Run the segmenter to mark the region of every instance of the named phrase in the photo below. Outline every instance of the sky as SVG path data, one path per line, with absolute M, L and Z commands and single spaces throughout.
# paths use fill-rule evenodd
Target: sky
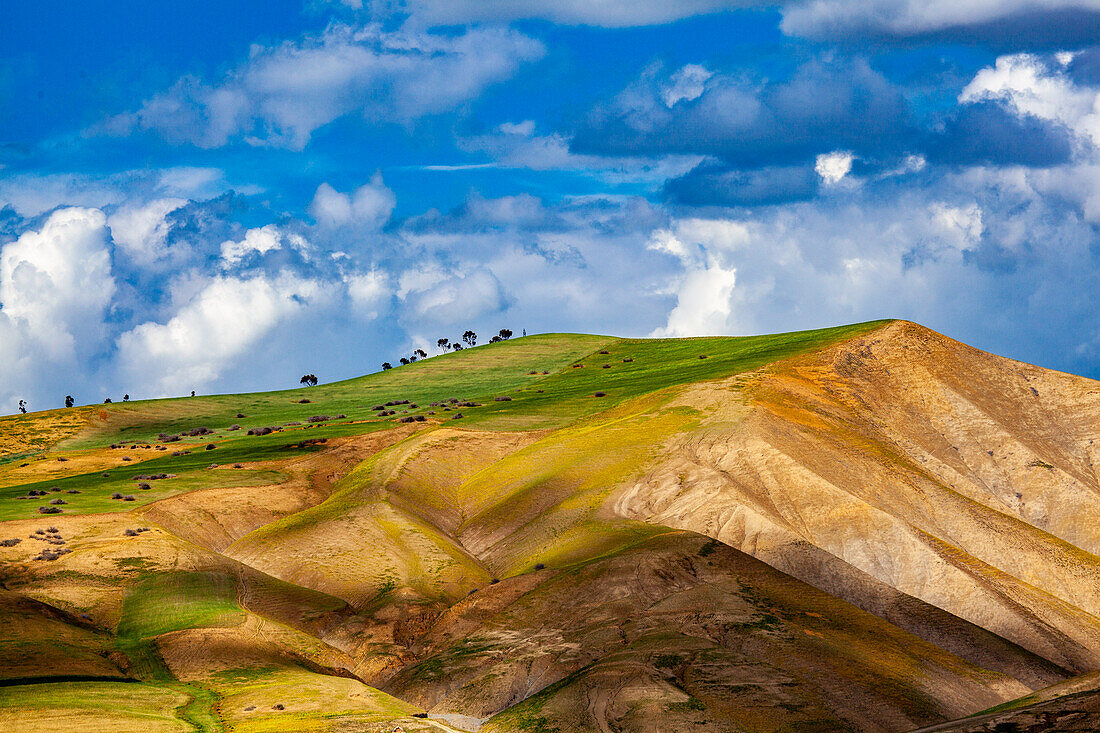
M 292 387 L 308 372 L 325 382 L 357 376 L 472 328 L 484 341 L 499 330 L 647 336 L 742 335 L 814 328 L 882 318 L 906 318 L 995 353 L 1098 379 L 1100 371 L 1100 0 L 393 0 L 197 0 L 191 3 L 42 0 L 8 6 L 0 31 L 0 413 L 59 407 L 70 393 L 78 403 Z

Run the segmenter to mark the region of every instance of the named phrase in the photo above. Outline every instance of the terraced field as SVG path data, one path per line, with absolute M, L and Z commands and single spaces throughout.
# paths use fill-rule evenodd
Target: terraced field
M 1100 384 L 981 353 L 912 324 L 884 321 L 816 331 L 760 337 L 647 340 L 564 334 L 538 335 L 451 353 L 348 381 L 280 392 L 132 402 L 0 418 L 0 641 L 0 724 L 9 730 L 405 731 L 907 731 L 995 708 L 1000 715 L 1091 695 L 1100 661 Z

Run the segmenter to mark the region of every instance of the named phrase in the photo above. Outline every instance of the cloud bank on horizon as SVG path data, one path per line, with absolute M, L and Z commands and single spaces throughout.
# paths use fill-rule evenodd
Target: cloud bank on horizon
M 1100 0 L 819 0 L 759 1 L 297 0 L 200 4 L 186 20 L 150 3 L 125 24 L 108 25 L 97 1 L 78 11 L 56 0 L 18 11 L 0 34 L 6 70 L 0 81 L 0 412 L 61 406 L 67 393 L 81 402 L 295 386 L 302 372 L 333 379 L 354 376 L 466 330 L 584 331 L 640 336 L 732 335 L 809 328 L 884 317 L 911 318 L 989 351 L 1100 378 L 1100 44 Z

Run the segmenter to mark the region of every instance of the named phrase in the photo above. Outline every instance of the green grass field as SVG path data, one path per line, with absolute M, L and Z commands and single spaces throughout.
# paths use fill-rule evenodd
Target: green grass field
M 4 523 L 35 518 L 43 526 L 81 515 L 124 513 L 198 489 L 275 486 L 344 439 L 394 428 L 402 416 L 425 416 L 409 437 L 340 469 L 330 496 L 255 528 L 235 529 L 224 557 L 161 530 L 129 543 L 113 529 L 55 562 L 27 560 L 31 542 L 0 550 L 0 580 L 66 610 L 65 622 L 103 637 L 98 659 L 110 659 L 131 682 L 73 680 L 0 686 L 0 722 L 7 730 L 300 731 L 376 729 L 448 730 L 410 717 L 421 709 L 350 677 L 351 654 L 408 663 L 397 636 L 419 630 L 428 617 L 497 582 L 533 572 L 538 564 L 564 571 L 641 545 L 668 529 L 601 514 L 612 490 L 633 478 L 666 439 L 699 423 L 695 410 L 668 405 L 679 386 L 741 374 L 866 333 L 883 321 L 822 330 L 745 338 L 631 339 L 570 334 L 537 335 L 459 351 L 341 382 L 274 392 L 138 401 L 0 419 L 0 539 L 6 538 Z M 225 644 L 267 650 L 251 658 L 268 660 L 196 677 L 175 674 L 171 653 L 203 630 L 225 634 Z M 159 433 L 178 434 L 203 426 L 213 433 L 159 444 Z M 136 474 L 173 474 L 140 491 Z M 402 399 L 395 416 L 379 417 L 373 406 Z M 64 657 L 63 639 L 41 640 L 54 659 Z M 36 509 L 59 497 L 61 514 L 41 516 Z M 5 426 L 19 425 L 19 440 L 4 443 Z M 249 427 L 280 427 L 270 435 L 248 436 Z M 233 524 L 231 507 L 209 518 Z M 438 660 L 427 658 L 416 673 L 429 674 Z M 454 398 L 477 406 L 431 406 Z M 536 701 L 516 710 L 513 718 L 533 712 Z M 18 572 L 4 569 L 10 558 L 21 558 Z M 32 490 L 45 490 L 45 496 L 17 500 Z M 445 527 L 434 523 L 441 516 L 458 517 Z M 461 436 L 481 442 L 461 450 Z M 134 502 L 110 498 L 115 492 L 134 496 Z M 168 450 L 129 450 L 145 443 Z M 26 537 L 26 521 L 10 534 Z M 309 424 L 314 415 L 329 415 L 331 420 Z M 282 656 L 267 653 L 282 643 Z

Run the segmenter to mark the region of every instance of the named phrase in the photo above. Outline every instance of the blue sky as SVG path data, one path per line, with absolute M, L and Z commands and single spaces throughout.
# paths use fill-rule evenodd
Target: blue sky
M 909 318 L 995 353 L 1100 378 L 1100 46 L 1100 0 L 783 0 L 607 0 L 275 0 L 129 4 L 24 3 L 7 10 L 0 43 L 0 409 L 56 407 L 71 393 L 79 402 L 291 386 L 307 371 L 326 381 L 360 374 L 466 330 L 584 331 L 633 336 L 761 333 L 889 317 Z

